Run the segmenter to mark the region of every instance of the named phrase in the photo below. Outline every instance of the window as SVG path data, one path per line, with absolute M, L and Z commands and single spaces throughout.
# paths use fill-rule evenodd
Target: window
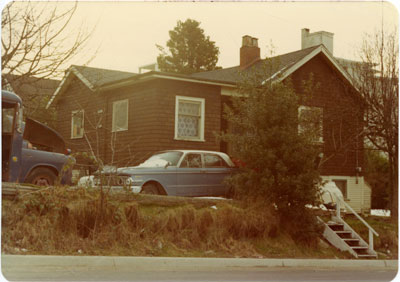
M 200 141 L 204 141 L 204 122 L 205 100 L 201 98 L 196 98 L 177 96 L 176 99 L 175 126 L 175 139 L 180 140 Z
M 15 108 L 3 108 L 2 111 L 2 133 L 12 133 L 14 116 L 15 114 Z
M 199 154 L 187 154 L 182 161 L 180 167 L 183 168 L 201 168 L 202 166 L 201 155 Z
M 81 138 L 83 137 L 84 129 L 84 111 L 82 110 L 72 111 L 71 131 L 71 138 Z
M 226 163 L 220 156 L 216 155 L 209 154 L 205 154 L 204 157 L 205 167 L 208 168 L 227 168 L 228 166 Z
M 313 142 L 323 142 L 323 109 L 319 107 L 300 106 L 298 110 L 298 114 L 299 120 L 298 130 L 299 134 L 306 134 L 310 136 Z
M 347 199 L 347 180 L 342 180 L 334 179 L 332 180 L 341 191 L 343 195 L 344 199 Z
M 112 127 L 112 132 L 123 131 L 128 130 L 128 100 L 126 99 L 127 100 L 122 100 L 114 102 L 113 103 Z

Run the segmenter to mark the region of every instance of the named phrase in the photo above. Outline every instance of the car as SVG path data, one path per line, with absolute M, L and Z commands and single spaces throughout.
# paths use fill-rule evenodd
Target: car
M 112 187 L 129 187 L 133 192 L 137 193 L 167 195 L 180 196 L 226 196 L 230 193 L 229 188 L 223 180 L 237 171 L 238 169 L 227 154 L 221 152 L 211 151 L 189 150 L 169 150 L 155 153 L 149 159 L 137 166 L 120 168 L 116 169 L 114 174 L 107 171 L 99 172 L 95 175 L 83 177 L 79 180 L 78 186 L 98 186 L 102 183 Z

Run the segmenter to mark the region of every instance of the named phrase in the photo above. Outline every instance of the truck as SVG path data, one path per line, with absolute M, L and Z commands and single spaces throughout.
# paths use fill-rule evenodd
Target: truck
M 66 149 L 65 142 L 61 135 L 41 122 L 28 118 L 24 121 L 23 114 L 23 106 L 22 99 L 14 93 L 8 91 L 2 90 L 2 182 L 8 182 L 27 183 L 42 186 L 52 186 L 59 183 L 65 185 L 71 185 L 72 167 L 76 161 L 70 154 L 70 150 Z

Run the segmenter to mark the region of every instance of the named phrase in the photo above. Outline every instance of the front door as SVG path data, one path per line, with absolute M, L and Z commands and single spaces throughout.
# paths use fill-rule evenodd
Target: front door
M 205 184 L 204 170 L 202 162 L 202 155 L 199 153 L 187 153 L 181 163 L 177 171 L 177 185 L 178 183 L 177 191 L 177 195 L 184 196 L 198 196 L 207 195 L 207 188 Z

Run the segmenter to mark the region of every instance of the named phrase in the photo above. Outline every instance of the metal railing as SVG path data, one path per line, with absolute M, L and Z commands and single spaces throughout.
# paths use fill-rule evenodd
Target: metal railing
M 336 215 L 340 220 L 341 218 L 341 213 L 340 208 L 341 210 L 341 204 L 343 204 L 346 209 L 347 210 L 351 211 L 357 218 L 358 219 L 368 228 L 369 232 L 369 250 L 373 251 L 374 249 L 373 235 L 375 235 L 379 238 L 379 234 L 362 218 L 357 212 L 355 212 L 353 208 L 349 205 L 342 199 L 338 197 L 334 197 L 336 198 Z

